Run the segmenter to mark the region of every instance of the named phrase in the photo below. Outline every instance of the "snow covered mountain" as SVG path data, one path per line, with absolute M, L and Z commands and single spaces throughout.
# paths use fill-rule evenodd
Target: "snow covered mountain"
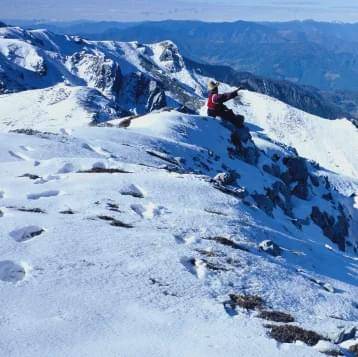
M 0 258 L 0 301 L 2 305 L 0 352 L 5 356 L 188 356 L 319 356 L 323 353 L 355 356 L 357 351 L 358 289 L 358 266 L 357 129 L 346 119 L 330 121 L 305 113 L 264 95 L 243 91 L 241 99 L 232 104 L 234 109 L 246 115 L 247 128 L 239 129 L 204 115 L 204 96 L 207 79 L 188 70 L 174 44 L 169 42 L 147 45 L 137 43 L 93 42 L 40 30 L 32 31 L 6 27 L 0 29 L 0 74 L 2 93 L 0 97 Z M 125 129 L 119 117 L 138 114 Z M 180 112 L 169 107 L 183 111 L 202 110 L 202 115 Z
M 107 100 L 110 110 L 104 116 L 102 110 L 92 112 L 94 120 L 101 120 L 131 114 L 142 114 L 169 105 L 174 106 L 184 103 L 191 109 L 197 109 L 201 106 L 200 101 L 204 86 L 193 82 L 192 77 L 186 69 L 183 60 L 174 44 L 168 41 L 152 45 L 142 45 L 138 43 L 100 42 L 87 41 L 78 37 L 57 35 L 44 30 L 26 31 L 20 28 L 12 27 L 2 27 L 0 31 L 0 93 L 10 93 L 33 89 L 43 89 L 62 84 L 73 87 L 86 87 L 94 89 L 90 94 L 97 97 L 99 101 Z

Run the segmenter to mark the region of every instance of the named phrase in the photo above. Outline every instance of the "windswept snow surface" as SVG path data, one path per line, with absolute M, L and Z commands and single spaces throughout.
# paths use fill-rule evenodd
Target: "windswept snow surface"
M 236 316 L 226 312 L 223 305 L 230 293 L 257 294 L 263 298 L 267 307 L 291 313 L 299 325 L 333 339 L 342 328 L 356 325 L 358 313 L 356 302 L 357 293 L 357 259 L 341 252 L 312 224 L 299 231 L 277 211 L 272 219 L 260 210 L 214 188 L 210 181 L 224 163 L 241 173 L 239 183 L 251 190 L 261 190 L 271 179 L 256 168 L 240 160 L 227 157 L 227 145 L 231 132 L 217 120 L 171 112 L 149 115 L 136 119 L 128 129 L 88 127 L 74 129 L 71 133 L 26 135 L 15 133 L 0 133 L 0 208 L 2 212 L 0 231 L 2 242 L 0 249 L 0 303 L 2 308 L 0 328 L 0 351 L 3 356 L 224 356 L 321 356 L 318 351 L 304 344 L 279 344 L 268 336 L 264 324 L 268 322 L 257 318 L 257 313 L 239 309 Z M 265 239 L 273 239 L 284 249 L 283 256 L 274 258 L 258 251 L 258 243 Z M 225 237 L 237 243 L 242 249 L 236 249 L 211 239 L 218 236 Z M 117 173 L 90 172 L 92 168 L 119 169 Z M 312 280 L 320 281 L 334 288 L 334 292 L 327 291 Z M 10 155 L 8 151 L 27 154 L 27 161 Z M 26 232 L 26 239 L 18 239 L 19 233 Z M 204 163 L 211 169 L 205 172 Z M 187 168 L 182 173 L 177 167 Z
M 247 91 L 244 91 L 242 98 L 243 105 L 241 108 L 249 123 L 256 125 L 258 127 L 252 127 L 253 131 L 262 132 L 272 139 L 293 147 L 298 151 L 299 155 L 315 161 L 323 167 L 339 174 L 348 176 L 355 179 L 358 179 L 358 129 L 348 119 L 327 120 L 301 111 L 275 99 L 264 95 Z
M 12 94 L 0 95 L 0 130 L 11 130 L 23 128 L 29 128 L 39 130 L 45 128 L 50 131 L 58 131 L 62 128 L 73 128 L 88 125 L 94 119 L 94 115 L 99 111 L 106 113 L 110 116 L 115 116 L 115 111 L 111 107 L 109 100 L 104 97 L 98 91 L 84 87 L 72 87 L 60 84 L 53 87 L 43 89 L 31 90 Z

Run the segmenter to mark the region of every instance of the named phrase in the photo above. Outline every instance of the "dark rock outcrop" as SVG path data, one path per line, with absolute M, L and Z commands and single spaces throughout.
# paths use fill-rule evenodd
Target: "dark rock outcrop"
M 268 215 L 272 217 L 273 215 L 274 204 L 273 202 L 270 198 L 265 195 L 255 193 L 257 194 L 253 194 L 252 196 L 256 203 L 258 207 L 259 208 L 265 212 Z
M 244 127 L 240 128 L 234 129 L 231 135 L 231 141 L 235 146 L 237 154 L 246 162 L 253 165 L 257 164 L 260 153 L 253 141 L 250 133 L 248 127 Z
M 307 183 L 300 182 L 293 188 L 292 193 L 292 194 L 299 198 L 303 200 L 308 200 L 310 195 L 310 192 Z
M 124 77 L 123 84 L 119 96 L 119 100 L 122 106 L 123 107 L 129 110 L 128 103 L 132 108 L 134 103 L 138 114 L 142 114 L 163 108 L 167 106 L 166 97 L 162 84 L 141 72 L 136 72 Z
M 272 187 L 267 189 L 267 196 L 272 200 L 273 204 L 279 206 L 285 213 L 287 215 L 291 217 L 293 216 L 292 211 L 291 195 L 290 192 L 289 188 L 281 181 L 276 181 L 272 186 Z
M 281 173 L 280 166 L 278 164 L 274 163 L 273 163 L 270 165 L 267 164 L 263 165 L 263 170 L 271 175 L 276 177 L 280 177 Z
M 238 178 L 238 174 L 233 172 L 224 172 L 216 175 L 213 179 L 214 183 L 215 183 L 226 186 L 227 185 L 232 185 L 236 183 L 236 179 Z
M 271 255 L 275 257 L 281 255 L 282 251 L 282 249 L 275 243 L 271 240 L 264 240 L 266 241 L 262 241 L 259 245 L 259 249 L 266 253 Z
M 71 71 L 79 76 L 78 69 L 81 66 L 81 77 L 89 84 L 107 94 L 117 95 L 121 87 L 122 77 L 121 71 L 118 63 L 109 58 L 108 58 L 103 55 L 89 53 L 84 51 L 74 53 L 70 58 L 69 61 L 71 67 Z
M 308 171 L 305 159 L 298 157 L 287 157 L 283 159 L 283 163 L 287 166 L 288 170 L 283 174 L 282 179 L 287 183 L 296 182 L 294 181 L 301 182 L 306 182 L 308 177 Z
M 313 331 L 303 329 L 297 326 L 289 325 L 267 325 L 266 327 L 271 329 L 269 336 L 281 343 L 293 343 L 297 341 L 301 341 L 310 346 L 316 345 L 320 340 L 324 340 L 324 337 Z
M 160 56 L 160 61 L 161 61 L 166 63 L 168 68 L 171 72 L 178 72 L 183 69 L 185 65 L 183 59 L 179 53 L 179 51 L 176 45 L 170 41 L 166 41 L 161 43 L 162 48 L 163 46 L 163 51 Z
M 349 226 L 349 222 L 345 214 L 341 208 L 340 213 L 336 219 L 323 210 L 323 212 L 316 206 L 312 207 L 311 217 L 313 222 L 321 228 L 325 236 L 327 236 L 332 242 L 336 243 L 341 251 L 345 251 L 345 240 L 348 235 Z

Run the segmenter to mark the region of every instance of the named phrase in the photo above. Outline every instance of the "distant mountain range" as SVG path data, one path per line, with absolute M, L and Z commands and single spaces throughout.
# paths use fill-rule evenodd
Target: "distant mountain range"
M 331 119 L 346 117 L 353 119 L 353 122 L 357 123 L 358 117 L 358 94 L 350 93 L 351 97 L 347 92 L 328 92 L 309 86 L 298 85 L 288 81 L 280 80 L 275 80 L 245 72 L 237 71 L 228 66 L 212 65 L 204 64 L 185 59 L 188 68 L 201 74 L 209 77 L 213 77 L 225 83 L 235 86 L 241 86 L 250 90 L 276 98 L 290 105 L 312 114 Z
M 53 23 L 20 23 L 18 24 L 36 28 L 44 27 L 59 33 L 69 33 L 81 35 L 96 40 L 104 40 L 137 41 L 148 43 L 169 40 L 175 41 L 183 55 L 196 61 L 213 64 L 228 65 L 236 70 L 249 72 L 275 79 L 286 80 L 299 84 L 314 86 L 322 90 L 343 90 L 356 91 L 358 80 L 358 24 L 325 23 L 312 21 L 300 21 L 277 23 L 266 22 L 260 23 L 241 21 L 229 23 L 210 23 L 195 21 L 162 21 L 158 22 L 129 23 L 101 22 Z
M 260 71 L 248 68 L 247 71 L 236 70 L 241 64 L 222 65 L 227 61 L 221 57 L 221 53 L 229 59 L 239 57 L 229 54 L 235 51 L 233 42 L 246 42 L 263 34 L 263 29 L 270 30 L 271 35 L 265 39 L 266 43 L 272 42 L 273 50 L 277 49 L 278 43 L 281 47 L 293 40 L 300 42 L 319 42 L 329 50 L 333 51 L 340 46 L 349 42 L 351 46 L 346 46 L 346 51 L 351 51 L 353 55 L 358 43 L 354 35 L 357 31 L 358 25 L 346 24 L 318 23 L 313 21 L 281 23 L 267 23 L 259 24 L 244 22 L 216 24 L 188 21 L 173 21 L 138 23 L 99 22 L 80 21 L 76 22 L 53 22 L 49 23 L 21 21 L 12 20 L 13 23 L 29 28 L 46 28 L 60 34 L 80 34 L 85 37 L 99 39 L 139 40 L 147 43 L 166 38 L 174 39 L 185 56 L 184 60 L 188 68 L 206 76 L 213 77 L 232 86 L 237 86 L 244 83 L 250 89 L 276 98 L 290 105 L 321 117 L 330 118 L 348 117 L 357 123 L 358 115 L 358 90 L 327 90 L 293 81 L 292 78 L 276 79 L 284 76 L 278 76 L 274 74 L 260 75 Z M 207 38 L 205 46 L 211 44 L 211 51 L 216 52 L 223 44 L 234 47 L 231 51 L 224 51 L 211 59 L 205 56 L 201 56 L 202 46 L 193 46 L 194 42 L 203 40 L 204 36 L 203 30 L 212 24 L 215 35 L 212 39 Z M 277 35 L 272 36 L 275 31 L 292 39 L 288 41 L 277 41 Z M 303 63 L 308 64 L 307 57 L 297 57 L 296 63 Z M 265 42 L 262 38 L 254 43 L 261 45 Z M 352 89 L 357 84 L 351 77 Z M 264 72 L 268 72 L 272 66 L 267 65 Z M 185 30 L 181 34 L 177 33 L 181 27 Z M 220 46 L 217 45 L 220 36 L 222 36 Z M 328 41 L 330 35 L 336 41 Z M 253 59 L 252 67 L 256 64 Z M 291 31 L 285 32 L 288 27 Z M 221 64 L 207 63 L 216 62 Z

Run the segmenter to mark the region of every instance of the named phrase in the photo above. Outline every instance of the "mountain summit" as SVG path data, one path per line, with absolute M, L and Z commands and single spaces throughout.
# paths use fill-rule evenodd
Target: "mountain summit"
M 352 356 L 357 346 L 357 256 L 358 252 L 357 177 L 357 130 L 349 120 L 328 120 L 301 111 L 268 96 L 245 90 L 231 108 L 246 117 L 246 127 L 239 129 L 230 124 L 206 116 L 205 97 L 208 78 L 188 69 L 175 44 L 169 41 L 146 45 L 135 42 L 95 42 L 76 37 L 56 35 L 44 30 L 28 31 L 18 28 L 0 28 L 0 108 L 0 171 L 6 174 L 0 176 L 0 235 L 3 239 L 0 261 L 0 303 L 7 308 L 2 312 L 0 351 L 7 356 L 64 356 L 238 356 L 319 356 L 323 353 Z M 220 90 L 229 90 L 230 86 L 222 83 Z

